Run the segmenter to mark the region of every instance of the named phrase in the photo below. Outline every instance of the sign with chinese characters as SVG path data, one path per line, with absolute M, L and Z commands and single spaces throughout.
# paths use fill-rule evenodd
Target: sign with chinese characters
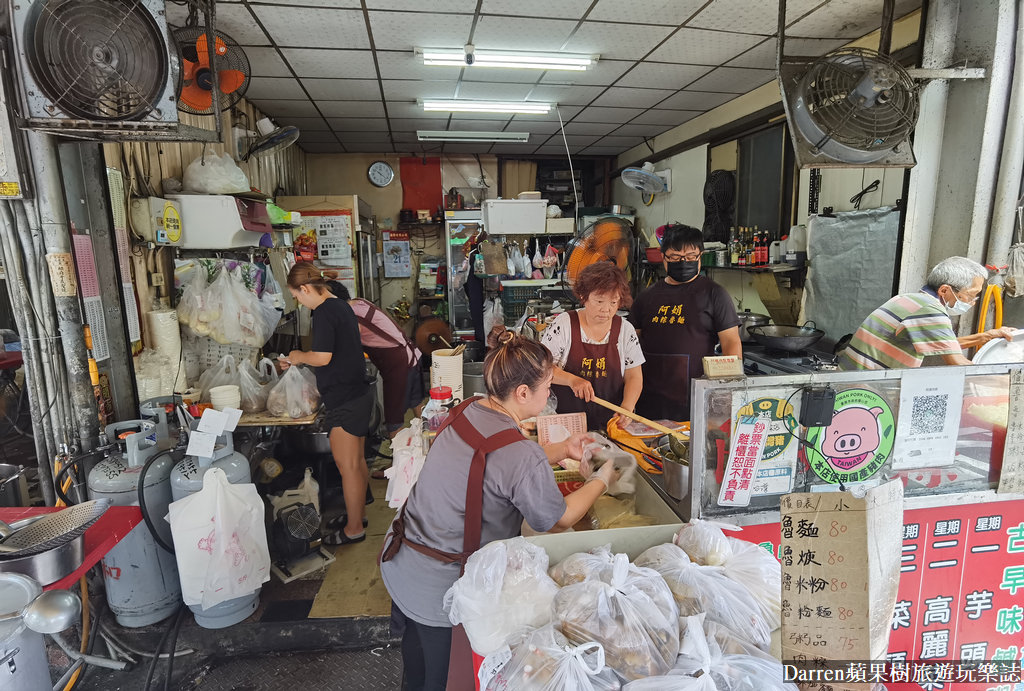
M 659 324 L 663 325 L 670 324 L 677 324 L 681 325 L 685 323 L 685 318 L 683 314 L 683 307 L 680 303 L 676 305 L 659 305 L 657 312 L 651 317 L 650 324 Z
M 792 491 L 797 460 L 798 445 L 789 430 L 796 428 L 797 423 L 794 417 L 794 407 L 783 397 L 761 397 L 747 403 L 740 394 L 734 394 L 732 417 L 735 422 L 742 416 L 753 415 L 767 422 L 768 426 L 764 449 L 759 462 L 752 486 L 752 496 L 759 496 L 785 494 Z
M 888 459 L 893 449 L 895 434 L 895 421 L 889 402 L 874 391 L 863 389 L 848 389 L 838 393 L 835 400 L 833 420 L 829 426 L 809 428 L 807 435 L 809 464 L 817 476 L 827 483 L 836 484 L 846 484 L 866 480 L 879 471 Z
M 850 492 L 787 494 L 781 500 L 782 624 L 782 659 L 798 663 L 830 660 L 876 660 L 884 658 L 888 642 L 887 622 L 891 619 L 892 603 L 896 600 L 899 577 L 900 539 L 890 528 L 902 521 L 903 485 L 897 480 L 871 489 L 859 497 Z
M 1024 426 L 1017 424 L 1008 426 L 998 489 L 998 493 L 1013 493 L 1020 494 L 1024 493 Z M 1024 369 L 1013 369 L 1010 373 L 1009 409 L 1008 420 L 1017 421 L 1024 419 Z
M 951 504 L 947 506 L 904 511 L 899 587 L 891 621 L 887 659 L 892 663 L 922 661 L 936 663 L 970 662 L 1024 660 L 1024 499 L 976 504 Z M 929 682 L 887 684 L 888 691 L 1018 691 L 1016 684 L 1000 684 L 996 678 L 974 683 L 938 675 Z M 734 536 L 759 544 L 785 562 L 779 523 L 746 526 Z M 797 562 L 800 556 L 787 555 Z
M 898 425 L 899 434 L 894 449 L 892 468 L 896 470 L 939 467 L 953 464 L 959 428 L 964 391 L 965 371 L 959 368 L 922 368 L 907 370 L 901 379 Z
M 758 471 L 758 463 L 762 456 L 768 435 L 768 421 L 755 415 L 741 415 L 736 420 L 731 451 L 721 486 L 718 502 L 719 506 L 748 506 L 755 477 Z

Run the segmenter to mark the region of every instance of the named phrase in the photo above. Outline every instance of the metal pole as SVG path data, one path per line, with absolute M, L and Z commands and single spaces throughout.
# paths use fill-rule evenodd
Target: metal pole
M 885 55 L 889 55 L 891 48 L 891 41 L 895 9 L 895 0 L 883 0 L 882 18 L 881 22 L 879 40 L 879 53 Z
M 98 413 L 88 366 L 88 355 L 84 338 L 83 319 L 78 296 L 54 295 L 56 315 L 67 370 L 72 416 L 77 431 L 79 452 L 84 453 L 95 448 L 99 434 Z M 31 131 L 27 131 L 28 150 L 35 166 L 36 206 L 47 254 L 71 254 L 70 235 L 54 136 Z

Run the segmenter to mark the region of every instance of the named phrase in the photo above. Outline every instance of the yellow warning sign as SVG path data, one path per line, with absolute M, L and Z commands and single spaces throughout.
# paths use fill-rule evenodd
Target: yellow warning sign
M 20 184 L 16 182 L 0 182 L 0 197 L 17 197 L 21 196 Z
M 163 214 L 163 225 L 168 243 L 176 243 L 180 241 L 182 232 L 181 220 L 177 210 L 171 202 L 167 201 L 165 204 Z

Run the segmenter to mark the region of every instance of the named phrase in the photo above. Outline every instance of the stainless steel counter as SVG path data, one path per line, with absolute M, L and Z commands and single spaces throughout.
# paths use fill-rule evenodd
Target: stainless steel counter
M 638 473 L 655 491 L 658 495 L 679 518 L 684 522 L 688 521 L 690 517 L 690 501 L 689 496 L 682 500 L 678 500 L 670 496 L 665 489 L 664 475 L 660 474 L 650 474 L 642 470 L 638 469 Z

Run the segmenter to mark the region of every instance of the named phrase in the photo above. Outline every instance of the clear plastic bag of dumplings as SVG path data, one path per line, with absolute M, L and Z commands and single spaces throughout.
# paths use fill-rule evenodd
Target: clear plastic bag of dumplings
M 555 624 L 570 641 L 576 644 L 598 642 L 604 647 L 606 665 L 626 680 L 665 674 L 674 664 L 679 648 L 678 609 L 665 581 L 657 572 L 632 565 L 624 554 L 617 554 L 607 582 L 599 578 L 567 586 L 559 591 L 554 600 L 553 609 Z
M 611 551 L 611 544 L 596 547 L 587 552 L 582 552 L 570 555 L 549 570 L 549 576 L 561 587 L 585 581 L 591 578 L 599 577 L 606 570 L 611 568 L 614 563 L 614 557 Z
M 692 561 L 700 565 L 721 566 L 733 553 L 733 549 L 723 530 L 737 531 L 738 527 L 727 524 L 695 519 L 691 519 L 688 523 L 684 524 L 676 534 L 672 541 L 685 551 Z
M 269 389 L 261 381 L 260 373 L 246 358 L 238 368 L 240 393 L 241 397 L 241 407 L 244 413 L 258 413 L 266 409 L 267 398 L 269 394 Z
M 178 303 L 177 308 L 178 319 L 180 323 L 184 324 L 195 330 L 195 325 L 200 323 L 207 284 L 206 271 L 198 262 L 193 269 L 192 274 L 184 286 L 181 298 Z
M 687 554 L 672 542 L 650 548 L 636 558 L 634 564 L 655 570 L 664 578 L 675 599 L 683 617 L 704 612 L 708 620 L 717 621 L 734 630 L 746 632 L 751 642 L 763 649 L 768 649 L 774 628 L 762 613 L 756 597 L 744 586 L 726 577 L 724 567 L 704 566 L 689 561 Z
M 490 681 L 486 687 L 487 691 L 616 691 L 622 687 L 613 671 L 606 668 L 603 647 L 598 643 L 592 642 L 575 646 L 550 624 L 533 631 L 515 648 L 512 658 Z
M 290 417 L 295 419 L 307 416 L 319 409 L 320 403 L 320 396 L 313 373 L 302 367 L 294 366 L 288 368 L 270 391 L 267 398 L 267 411 L 272 415 L 279 417 Z

